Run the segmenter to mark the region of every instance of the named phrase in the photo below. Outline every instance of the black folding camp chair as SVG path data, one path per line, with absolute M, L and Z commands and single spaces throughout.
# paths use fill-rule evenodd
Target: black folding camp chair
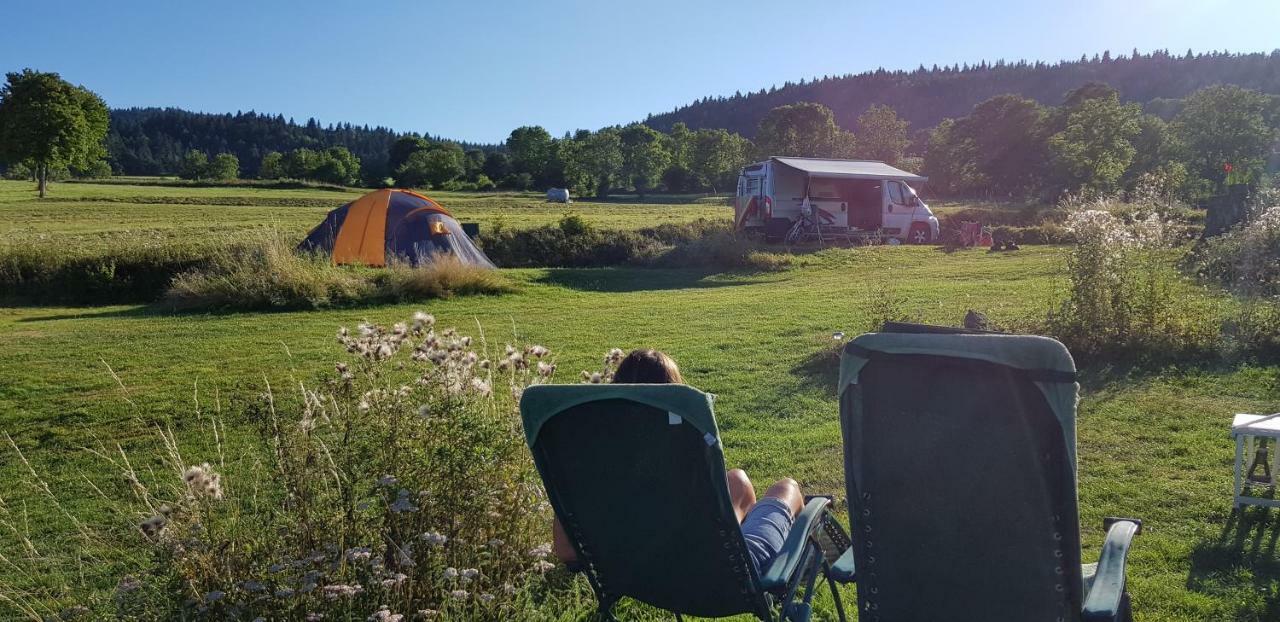
M 626 596 L 675 613 L 711 617 L 748 613 L 765 620 L 808 620 L 818 578 L 848 546 L 848 538 L 829 512 L 829 498 L 811 498 L 795 522 L 779 557 L 758 572 L 750 559 L 730 500 L 720 439 L 712 411 L 712 397 L 687 386 L 670 384 L 540 385 L 527 388 L 520 403 L 527 440 L 550 501 L 576 551 L 581 567 L 597 596 L 602 617 L 613 620 L 613 606 Z M 838 593 L 834 593 L 840 620 L 844 619 Z
M 1130 620 L 1129 601 L 1125 588 L 1125 557 L 1141 521 L 1110 518 L 1099 563 L 1081 567 L 1076 493 L 1075 411 L 1078 389 L 1073 361 L 1064 346 L 1053 339 L 897 325 L 899 332 L 865 334 L 849 343 L 842 354 L 839 390 L 852 549 L 834 565 L 833 574 L 840 581 L 857 580 L 860 620 L 908 621 L 1033 620 Z

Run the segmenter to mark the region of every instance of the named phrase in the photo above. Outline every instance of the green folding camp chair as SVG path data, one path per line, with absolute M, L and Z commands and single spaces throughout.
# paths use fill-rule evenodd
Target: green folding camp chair
M 818 579 L 849 545 L 848 537 L 829 511 L 830 498 L 811 498 L 795 522 L 779 557 L 758 573 L 750 559 L 730 498 L 720 438 L 712 410 L 712 396 L 683 385 L 666 384 L 534 385 L 524 392 L 520 406 L 527 440 L 550 501 L 576 551 L 580 565 L 598 598 L 600 616 L 611 621 L 613 606 L 625 596 L 675 613 L 711 617 L 748 613 L 765 620 L 807 620 Z M 844 619 L 838 593 L 834 593 L 840 620 Z
M 1141 521 L 1110 518 L 1099 562 L 1082 567 L 1076 497 L 1075 411 L 1078 389 L 1073 361 L 1063 345 L 1049 338 L 960 331 L 898 325 L 894 328 L 913 332 L 864 334 L 847 345 L 841 358 L 839 388 L 846 479 L 853 547 L 832 568 L 837 581 L 857 581 L 860 621 L 1026 620 L 1031 621 L 1130 620 L 1129 601 L 1125 588 L 1125 557 Z

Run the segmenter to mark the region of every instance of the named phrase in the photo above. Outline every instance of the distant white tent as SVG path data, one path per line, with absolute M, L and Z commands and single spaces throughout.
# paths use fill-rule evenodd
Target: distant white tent
M 546 194 L 546 200 L 549 202 L 566 203 L 570 203 L 572 202 L 570 197 L 569 190 L 564 188 L 549 188 Z

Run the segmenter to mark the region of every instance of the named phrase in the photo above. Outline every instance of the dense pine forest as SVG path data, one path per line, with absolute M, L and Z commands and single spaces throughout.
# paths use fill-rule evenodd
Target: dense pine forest
M 1147 112 L 1169 120 L 1177 112 L 1180 99 L 1201 88 L 1216 84 L 1232 84 L 1265 93 L 1280 94 L 1280 50 L 1264 53 L 1233 54 L 1225 52 L 1170 54 L 1167 50 L 1144 54 L 1135 49 L 1130 55 L 1114 56 L 1109 52 L 1076 61 L 1053 63 L 1003 60 L 901 71 L 874 70 L 855 75 L 829 76 L 727 97 L 708 97 L 667 113 L 650 116 L 645 124 L 665 132 L 679 121 L 691 128 L 721 128 L 753 138 L 761 120 L 775 107 L 800 102 L 817 102 L 833 110 L 838 126 L 856 131 L 858 117 L 873 104 L 889 105 L 915 130 L 933 127 L 945 118 L 958 118 L 969 114 L 975 105 L 999 94 L 1014 93 L 1046 105 L 1059 105 L 1065 93 L 1089 82 L 1105 83 L 1116 89 L 1123 101 L 1141 103 Z
M 320 150 L 331 147 L 344 147 L 357 157 L 367 178 L 378 179 L 387 175 L 387 159 L 390 145 L 403 134 L 384 127 L 355 126 L 349 123 L 322 125 L 314 118 L 301 125 L 280 115 L 261 114 L 251 111 L 232 114 L 205 114 L 170 108 L 133 108 L 111 110 L 107 142 L 108 160 L 116 174 L 133 175 L 171 174 L 179 171 L 184 154 L 193 149 L 211 154 L 232 153 L 238 158 L 247 177 L 256 175 L 259 163 L 268 151 L 285 152 L 301 148 Z

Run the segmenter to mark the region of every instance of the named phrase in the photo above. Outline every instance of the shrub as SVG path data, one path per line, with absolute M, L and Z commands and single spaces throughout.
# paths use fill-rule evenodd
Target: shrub
M 39 240 L 25 240 L 0 247 L 0 297 L 38 303 L 91 304 L 104 304 L 154 301 L 164 293 L 175 275 L 206 264 L 211 252 L 208 248 L 180 245 L 123 244 L 108 250 L 84 253 L 74 248 L 55 246 Z M 238 247 L 228 242 L 228 252 Z
M 678 245 L 656 257 L 651 263 L 658 266 L 667 267 L 698 268 L 713 267 L 721 269 L 758 271 L 759 272 L 783 270 L 789 263 L 788 257 L 779 254 L 761 252 L 745 241 L 737 238 L 729 231 L 719 230 Z
M 215 257 L 206 265 L 175 276 L 164 298 L 165 303 L 179 309 L 206 308 L 281 309 L 317 308 L 347 304 L 374 298 L 377 292 L 372 282 L 350 269 L 334 266 L 325 257 L 300 255 L 280 237 L 273 237 L 258 245 L 230 250 Z
M 301 254 L 280 237 L 271 237 L 256 245 L 221 254 L 206 266 L 175 276 L 164 302 L 178 309 L 206 308 L 219 309 L 289 309 L 349 306 L 392 300 L 418 300 L 479 293 L 503 293 L 511 289 L 504 279 L 492 270 L 464 264 L 452 256 L 442 256 L 421 267 L 393 263 L 385 271 L 333 265 L 327 256 Z
M 1217 336 L 1213 318 L 1177 296 L 1178 276 L 1175 267 L 1181 251 L 1176 245 L 1176 230 L 1155 211 L 1140 219 L 1125 220 L 1104 209 L 1072 210 L 1065 225 L 1073 241 L 1067 257 L 1068 290 L 1066 298 L 1049 316 L 1045 330 L 1062 340 L 1078 357 L 1136 361 L 1179 358 L 1203 354 L 1212 350 Z
M 399 618 L 518 619 L 531 591 L 545 590 L 543 574 L 553 567 L 546 538 L 551 514 L 524 442 L 517 412 L 518 399 L 527 385 L 551 381 L 557 368 L 547 347 L 508 345 L 501 351 L 452 329 L 437 330 L 432 316 L 417 312 L 412 320 L 389 327 L 364 324 L 337 332 L 339 345 L 350 355 L 324 377 L 282 393 L 265 386 L 225 416 L 220 410 L 211 423 L 216 431 L 226 416 L 241 417 L 257 432 L 257 441 L 234 455 L 225 455 L 219 441 L 197 455 L 172 433 L 158 427 L 159 461 L 130 457 L 123 448 L 93 450 L 120 483 L 95 489 L 108 510 L 104 522 L 76 521 L 68 537 L 115 560 L 109 569 L 98 552 L 81 571 L 120 573 L 115 594 L 70 594 L 62 587 L 48 601 L 75 597 L 76 611 L 84 619 L 269 619 L 390 620 Z M 30 491 L 59 508 L 58 495 L 30 465 L 11 438 L 8 444 L 31 474 Z M 57 611 L 57 605 L 25 591 L 9 591 L 6 602 L 26 611 Z M 40 577 L 52 562 L 40 555 L 7 557 L 23 577 Z M 17 530 L 12 513 L 0 513 L 0 525 Z M 134 523 L 126 530 L 119 519 Z
M 1280 196 L 1264 193 L 1263 198 L 1269 206 L 1255 208 L 1253 215 L 1244 222 L 1228 232 L 1209 239 L 1198 249 L 1192 263 L 1199 275 L 1229 288 L 1236 293 L 1245 296 L 1273 297 L 1280 296 Z

